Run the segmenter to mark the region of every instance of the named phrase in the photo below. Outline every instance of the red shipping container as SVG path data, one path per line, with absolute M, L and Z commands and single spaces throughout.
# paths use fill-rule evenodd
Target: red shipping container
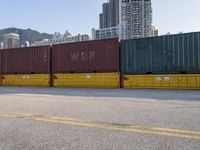
M 18 48 L 1 50 L 1 55 L 2 61 L 1 59 L 2 74 L 41 74 L 50 73 L 50 53 L 51 47 L 49 46 L 42 46 L 38 47 L 20 48 Z
M 52 52 L 52 69 L 53 73 L 74 73 L 101 72 L 119 72 L 119 41 L 117 37 L 113 39 L 99 40 L 83 42 L 71 43 L 65 44 L 53 45 Z

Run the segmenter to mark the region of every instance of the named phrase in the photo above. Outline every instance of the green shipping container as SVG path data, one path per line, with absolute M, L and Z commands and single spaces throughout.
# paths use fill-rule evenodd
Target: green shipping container
M 200 73 L 200 32 L 194 32 L 196 33 L 191 33 L 172 35 L 168 35 L 157 37 L 146 38 L 138 39 L 134 39 L 121 41 L 121 70 L 122 74 L 149 74 L 172 73 Z

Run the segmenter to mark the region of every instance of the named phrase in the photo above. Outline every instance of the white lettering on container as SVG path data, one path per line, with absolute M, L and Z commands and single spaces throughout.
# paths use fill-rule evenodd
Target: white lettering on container
M 96 56 L 96 52 L 94 51 L 91 51 L 87 52 L 71 52 L 70 57 L 71 57 L 71 61 L 73 62 L 82 61 L 89 61 L 94 60 Z
M 79 57 L 79 54 L 77 53 L 71 53 L 71 60 L 74 61 L 78 61 Z

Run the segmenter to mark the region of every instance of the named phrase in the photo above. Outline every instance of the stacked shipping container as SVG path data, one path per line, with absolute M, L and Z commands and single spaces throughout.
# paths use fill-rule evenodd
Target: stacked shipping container
M 2 71 L 1 62 L 1 49 L 0 51 L 0 87 L 2 84 L 2 76 L 1 69 Z
M 54 84 L 55 87 L 84 87 L 107 88 L 116 88 L 120 87 L 119 80 L 119 44 L 118 37 L 114 39 L 102 40 L 73 43 L 67 44 L 53 45 L 52 52 L 52 69 Z
M 200 89 L 200 32 L 196 33 L 192 33 L 148 38 L 127 40 L 121 42 L 121 46 L 119 46 L 118 38 L 102 40 L 63 44 L 58 45 L 37 47 L 23 48 L 0 50 L 0 85 L 7 86 L 44 86 L 67 87 L 115 88 L 121 87 L 128 88 L 157 88 L 180 89 Z M 121 83 L 120 80 L 120 71 L 121 73 Z
M 39 47 L 21 48 L 9 49 L 1 50 L 1 73 L 2 79 L 1 81 L 2 85 L 7 86 L 49 86 L 50 84 L 50 53 L 51 47 L 49 46 L 42 46 L 44 47 Z
M 149 38 L 138 39 L 126 40 L 121 42 L 121 66 L 122 82 L 124 87 L 131 88 L 186 88 L 200 88 L 200 32 L 197 33 L 193 33 L 173 35 L 169 35 L 157 37 Z M 154 74 L 152 75 L 144 75 L 146 74 Z

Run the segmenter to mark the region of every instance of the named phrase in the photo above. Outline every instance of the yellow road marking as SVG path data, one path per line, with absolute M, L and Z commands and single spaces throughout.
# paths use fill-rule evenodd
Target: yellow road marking
M 21 116 L 26 117 L 38 117 L 49 118 L 54 119 L 65 120 L 76 121 L 87 122 L 91 122 L 93 121 L 81 120 L 73 118 L 66 118 L 54 116 L 49 116 L 37 115 L 25 113 L 14 113 L 0 112 L 0 116 L 1 114 L 4 115 L 15 116 L 19 116 L 23 117 Z
M 47 116 L 30 114 L 16 113 L 14 113 L 0 112 L 0 117 L 4 117 L 19 118 L 29 120 L 39 121 L 56 123 L 80 126 L 97 128 L 114 130 L 121 131 L 131 132 L 148 134 L 155 135 L 160 135 L 174 137 L 191 139 L 198 140 L 200 140 L 200 136 L 198 136 L 200 133 L 200 132 L 196 131 L 182 130 L 175 129 L 163 128 L 147 126 L 141 126 L 135 125 L 137 126 L 122 126 L 117 124 L 107 123 L 103 123 L 90 120 L 81 120 L 72 118 L 68 118 L 52 116 Z
M 158 127 L 146 126 L 127 126 L 130 128 L 139 128 L 151 130 L 161 131 L 172 132 L 178 133 L 193 134 L 198 135 L 199 134 L 200 136 L 200 132 L 196 131 L 182 130 L 177 129 L 163 128 Z
M 179 134 L 164 132 L 157 132 L 145 130 L 139 129 L 124 128 L 114 127 L 105 126 L 93 124 L 80 123 L 67 121 L 60 121 L 44 119 L 38 118 L 36 118 L 32 120 L 35 120 L 47 122 L 60 123 L 64 124 L 73 125 L 88 127 L 100 128 L 104 129 L 108 129 L 122 131 L 132 132 L 139 133 L 152 134 L 157 135 L 161 135 L 174 137 L 183 138 L 191 139 L 200 140 L 200 136 L 195 136 Z
M 195 131 L 181 130 L 174 129 L 164 128 L 157 128 L 153 127 L 155 128 L 151 128 L 152 130 L 165 131 L 173 132 L 180 133 L 194 134 L 199 134 L 200 136 L 200 132 Z

